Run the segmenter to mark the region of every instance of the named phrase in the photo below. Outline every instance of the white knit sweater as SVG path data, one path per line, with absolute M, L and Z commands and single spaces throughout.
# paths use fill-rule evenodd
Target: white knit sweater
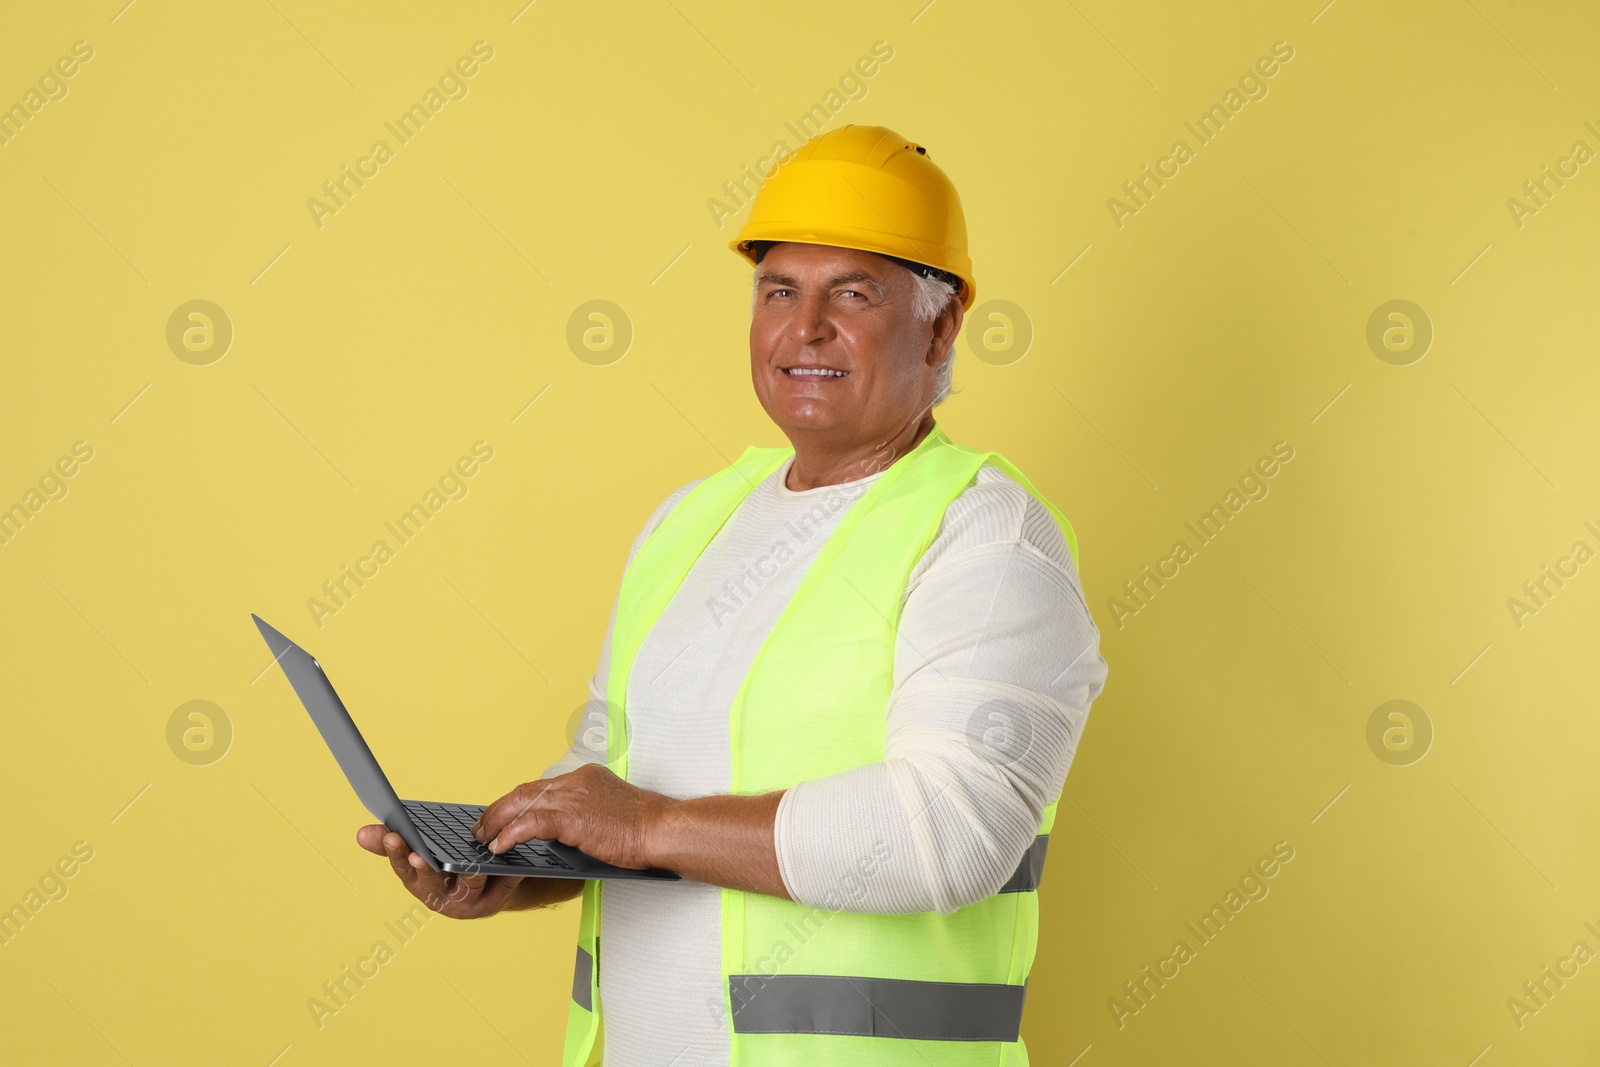
M 995 894 L 1014 872 L 1049 801 L 1061 789 L 1091 704 L 1104 685 L 1107 669 L 1070 554 L 1053 517 L 1019 485 L 990 465 L 948 507 L 938 533 L 908 581 L 897 638 L 884 761 L 793 786 L 779 802 L 775 831 L 780 872 L 791 898 L 813 907 L 838 907 L 843 892 L 853 912 L 947 912 Z M 728 713 L 744 674 L 821 546 L 846 512 L 878 476 L 797 492 L 784 485 L 792 459 L 753 490 L 711 542 L 641 646 L 628 683 L 629 781 L 680 800 L 729 791 Z M 604 882 L 599 969 L 606 1067 L 726 1067 L 730 1054 L 720 975 L 719 887 L 686 880 L 672 883 Z M 585 729 L 544 778 L 604 759 L 604 727 Z M 590 687 L 592 708 L 603 709 L 615 605 Z M 628 566 L 649 535 L 697 481 L 663 500 L 633 543 Z M 855 865 L 875 847 L 883 861 L 863 880 Z M 1057 847 L 1046 865 L 1057 877 L 1070 859 Z

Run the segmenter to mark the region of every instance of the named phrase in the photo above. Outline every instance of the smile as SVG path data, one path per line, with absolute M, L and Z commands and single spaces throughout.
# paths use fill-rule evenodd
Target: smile
M 791 377 L 798 378 L 841 378 L 848 375 L 849 371 L 837 370 L 825 368 L 814 368 L 797 367 L 784 369 L 784 373 Z

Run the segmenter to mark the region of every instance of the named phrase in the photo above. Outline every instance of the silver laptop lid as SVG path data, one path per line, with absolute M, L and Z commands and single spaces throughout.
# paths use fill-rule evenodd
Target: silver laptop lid
M 252 612 L 252 618 L 286 676 L 360 800 L 372 816 L 396 832 L 435 869 L 440 868 L 428 839 L 412 822 L 386 776 L 318 662 L 307 652 Z

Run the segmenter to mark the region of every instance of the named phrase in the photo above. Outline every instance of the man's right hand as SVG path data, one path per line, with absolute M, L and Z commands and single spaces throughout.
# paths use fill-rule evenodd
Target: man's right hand
M 580 879 L 555 879 L 453 874 L 433 870 L 421 856 L 411 850 L 401 835 L 378 823 L 360 827 L 357 834 L 358 845 L 370 852 L 388 858 L 390 866 L 407 890 L 431 910 L 451 918 L 466 919 L 484 918 L 505 910 L 517 910 L 557 903 L 581 894 L 584 881 Z
M 391 867 L 406 889 L 431 910 L 452 918 L 467 919 L 487 917 L 500 911 L 524 879 L 512 877 L 452 874 L 433 870 L 421 856 L 411 850 L 401 835 L 380 824 L 362 826 L 357 832 L 357 842 L 367 851 L 387 856 Z

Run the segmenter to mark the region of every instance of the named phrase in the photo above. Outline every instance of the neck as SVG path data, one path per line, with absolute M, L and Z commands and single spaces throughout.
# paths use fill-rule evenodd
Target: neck
M 883 471 L 914 449 L 936 426 L 930 409 L 918 413 L 888 440 L 877 442 L 852 442 L 841 444 L 825 440 L 813 441 L 791 439 L 796 449 L 794 460 L 785 483 L 790 490 L 800 491 L 852 481 Z

